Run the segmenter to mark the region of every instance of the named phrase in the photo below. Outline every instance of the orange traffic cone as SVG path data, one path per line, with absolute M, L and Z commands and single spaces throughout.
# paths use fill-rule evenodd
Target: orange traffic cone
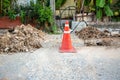
M 69 23 L 70 22 L 66 21 L 64 29 L 63 39 L 62 40 L 62 44 L 59 50 L 59 51 L 63 53 L 66 52 L 75 53 L 76 51 L 74 47 L 72 45 L 70 35 Z

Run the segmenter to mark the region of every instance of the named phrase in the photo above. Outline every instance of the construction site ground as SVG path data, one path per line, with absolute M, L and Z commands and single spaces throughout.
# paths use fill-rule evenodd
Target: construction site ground
M 77 52 L 78 53 L 59 53 L 59 48 L 61 44 L 62 38 L 62 34 L 59 34 L 55 35 L 46 35 L 47 39 L 42 42 L 41 44 L 43 47 L 34 51 L 20 53 L 4 54 L 0 54 L 0 80 L 120 80 L 120 47 L 110 46 L 84 46 L 84 42 L 73 34 L 71 34 L 72 43 L 75 48 L 76 48 Z

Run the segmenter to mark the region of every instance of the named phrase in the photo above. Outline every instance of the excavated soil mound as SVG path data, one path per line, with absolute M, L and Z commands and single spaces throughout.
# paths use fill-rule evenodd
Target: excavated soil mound
M 101 32 L 101 31 L 94 27 L 87 27 L 85 28 L 81 29 L 83 30 L 77 31 L 75 32 L 78 37 L 84 40 L 91 39 L 97 39 L 101 38 L 110 37 L 108 35 L 109 31 L 107 34 L 107 30 L 105 34 L 105 32 Z
M 24 26 L 26 25 L 20 25 L 22 26 L 18 26 L 12 29 L 8 30 L 8 32 L 2 35 L 0 35 L 0 53 L 4 53 L 19 52 L 23 52 L 32 50 L 38 48 L 42 47 L 40 43 L 44 40 L 44 35 L 46 34 L 41 31 L 35 28 L 30 25 Z
M 79 38 L 84 40 L 84 44 L 88 46 L 120 46 L 120 34 L 116 34 L 112 35 L 111 32 L 110 32 L 107 30 L 101 31 L 94 27 L 88 27 L 84 28 L 82 30 L 78 31 L 75 32 L 75 33 Z

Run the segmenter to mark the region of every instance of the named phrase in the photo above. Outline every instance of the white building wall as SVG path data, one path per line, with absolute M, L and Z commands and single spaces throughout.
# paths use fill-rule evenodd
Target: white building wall
M 29 5 L 31 0 L 21 0 L 17 0 L 17 4 L 19 5 L 23 5 L 24 6 Z M 36 2 L 36 0 L 32 0 L 32 1 Z

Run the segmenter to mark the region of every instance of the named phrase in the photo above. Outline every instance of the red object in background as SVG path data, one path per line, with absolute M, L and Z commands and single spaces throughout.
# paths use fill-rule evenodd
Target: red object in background
M 14 20 L 9 19 L 9 17 L 7 16 L 3 16 L 5 17 L 1 17 L 0 20 L 0 29 L 7 29 L 15 27 L 18 25 L 21 25 L 22 23 L 20 19 L 20 17 L 16 17 L 16 19 Z

